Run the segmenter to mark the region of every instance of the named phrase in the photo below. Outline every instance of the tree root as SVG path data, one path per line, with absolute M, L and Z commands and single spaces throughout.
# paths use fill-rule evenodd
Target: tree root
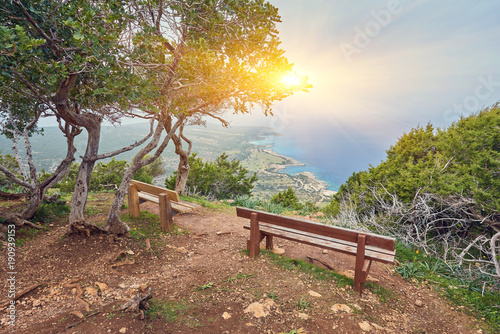
M 40 283 L 34 284 L 26 288 L 20 292 L 16 294 L 15 298 L 13 299 L 14 301 L 17 300 L 26 294 L 39 287 L 47 283 L 45 282 Z M 8 306 L 9 305 L 11 301 L 9 300 L 4 302 L 3 301 L 0 305 L 0 308 L 4 308 Z
M 14 224 L 18 228 L 29 227 L 37 229 L 43 229 L 43 227 L 39 225 L 33 223 L 23 218 L 21 214 L 17 213 L 8 212 L 4 211 L 5 212 L 0 212 L 0 217 L 4 218 L 0 223 L 0 239 L 4 239 L 7 229 L 6 225 Z
M 108 233 L 105 229 L 98 226 L 94 224 L 86 222 L 87 221 L 83 221 L 79 222 L 74 222 L 70 224 L 68 235 L 77 234 L 81 234 L 79 235 L 90 237 L 91 234 L 106 234 Z
M 124 304 L 119 309 L 126 312 L 131 312 L 135 315 L 138 315 L 141 320 L 144 319 L 144 310 L 149 310 L 149 305 L 148 300 L 152 298 L 151 289 L 152 288 L 148 288 L 147 292 L 143 294 L 140 293 L 130 299 Z

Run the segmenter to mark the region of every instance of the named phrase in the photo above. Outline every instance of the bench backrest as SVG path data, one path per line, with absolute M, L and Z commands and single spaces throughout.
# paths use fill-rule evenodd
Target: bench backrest
M 174 191 L 164 188 L 156 186 L 142 182 L 134 180 L 133 180 L 129 183 L 136 186 L 138 191 L 140 191 L 148 193 L 157 196 L 162 193 L 167 193 L 168 195 L 169 200 L 177 202 L 181 201 L 180 200 L 178 193 Z
M 395 239 L 361 231 L 352 230 L 335 226 L 278 215 L 256 210 L 241 207 L 237 207 L 237 216 L 250 219 L 252 213 L 257 213 L 259 222 L 290 228 L 301 231 L 334 238 L 350 242 L 357 243 L 359 234 L 366 235 L 366 246 L 371 246 L 393 251 L 395 248 Z

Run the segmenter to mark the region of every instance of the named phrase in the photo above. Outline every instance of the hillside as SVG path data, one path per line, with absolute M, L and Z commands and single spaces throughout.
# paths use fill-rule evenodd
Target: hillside
M 46 230 L 35 236 L 26 232 L 19 234 L 16 258 L 16 282 L 18 291 L 34 284 L 42 284 L 19 299 L 17 306 L 17 333 L 302 333 L 480 333 L 482 325 L 459 308 L 452 307 L 428 285 L 408 283 L 395 274 L 393 266 L 374 264 L 369 284 L 361 298 L 350 287 L 351 281 L 343 276 L 334 277 L 326 268 L 287 258 L 304 260 L 308 257 L 332 267 L 339 273 L 349 276 L 355 258 L 282 240 L 276 242 L 286 257 L 269 253 L 253 261 L 244 254 L 248 232 L 241 227 L 246 221 L 235 216 L 234 209 L 207 202 L 212 208 L 201 208 L 195 213 L 175 216 L 176 232 L 171 234 L 160 234 L 157 217 L 144 211 L 138 220 L 130 220 L 131 234 L 130 238 L 116 238 L 112 236 L 66 236 L 65 217 L 46 219 Z M 147 288 L 152 288 L 151 307 L 143 319 L 117 309 L 133 296 Z M 93 222 L 100 222 L 105 216 L 111 194 L 98 194 L 89 199 L 88 215 Z M 259 317 L 251 310 L 260 304 L 267 315 Z M 142 209 L 157 212 L 155 205 L 143 204 Z M 8 331 L 6 320 L 3 316 L 0 331 Z M 6 281 L 2 280 L 2 291 L 6 290 Z M 3 206 L 17 204 L 3 202 Z M 0 264 L 5 267 L 5 256 Z

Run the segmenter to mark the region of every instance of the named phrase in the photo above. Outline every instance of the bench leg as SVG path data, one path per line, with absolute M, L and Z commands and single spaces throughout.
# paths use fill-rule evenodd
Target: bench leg
M 130 216 L 135 217 L 135 218 L 139 217 L 140 212 L 139 203 L 139 198 L 137 186 L 135 184 L 131 184 L 128 189 L 128 198 L 129 212 Z
M 365 266 L 365 251 L 366 235 L 358 235 L 357 250 L 356 261 L 355 266 L 354 287 L 353 285 L 354 290 L 358 292 L 360 296 L 362 292 L 362 284 L 366 280 L 366 276 L 363 273 L 363 269 Z M 369 265 L 368 268 L 369 270 Z
M 159 204 L 161 231 L 164 232 L 169 232 L 173 230 L 173 220 L 171 204 L 167 194 L 165 193 L 161 193 L 163 194 L 159 194 Z
M 259 229 L 258 213 L 253 213 L 251 214 L 250 225 L 250 238 L 248 247 L 250 254 L 248 255 L 252 258 L 255 258 L 260 252 L 260 241 L 261 243 L 263 237 L 260 232 Z
M 267 235 L 266 238 L 266 249 L 268 250 L 272 250 L 274 249 L 273 242 L 273 236 L 271 235 Z

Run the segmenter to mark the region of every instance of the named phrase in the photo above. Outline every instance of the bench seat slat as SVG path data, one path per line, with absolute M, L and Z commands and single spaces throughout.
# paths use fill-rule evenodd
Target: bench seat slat
M 171 201 L 170 200 L 172 209 L 176 211 L 181 213 L 185 213 L 190 211 L 194 208 L 190 206 L 180 202 Z M 139 194 L 139 198 L 142 199 L 158 204 L 159 200 L 158 196 L 156 196 L 140 191 L 137 193 Z
M 352 255 L 356 255 L 357 249 L 357 244 L 347 242 L 343 240 L 321 236 L 310 233 L 299 231 L 278 226 L 273 226 L 263 223 L 259 223 L 259 229 L 262 233 L 286 239 L 324 248 Z M 365 250 L 365 258 L 371 260 L 389 264 L 394 264 L 395 251 L 384 250 L 384 249 L 368 246 Z M 251 226 L 247 224 L 243 227 L 248 230 Z

